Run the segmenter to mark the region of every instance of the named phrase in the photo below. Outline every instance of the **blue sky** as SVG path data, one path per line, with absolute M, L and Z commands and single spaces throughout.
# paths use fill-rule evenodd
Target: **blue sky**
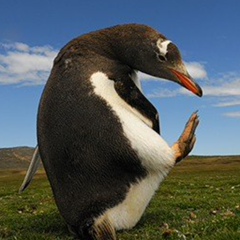
M 171 82 L 154 79 L 144 75 L 140 75 L 145 93 L 158 110 L 160 114 L 162 135 L 171 146 L 176 141 L 191 113 L 198 110 L 201 122 L 197 131 L 197 143 L 192 154 L 207 155 L 225 155 L 240 154 L 240 33 L 239 29 L 240 17 L 240 1 L 236 0 L 221 1 L 193 0 L 178 1 L 174 0 L 164 1 L 154 0 L 150 1 L 128 0 L 114 1 L 70 0 L 66 1 L 32 0 L 15 1 L 1 1 L 0 16 L 0 147 L 29 146 L 36 146 L 36 117 L 39 99 L 51 68 L 53 58 L 64 45 L 73 38 L 88 32 L 118 24 L 129 23 L 141 23 L 146 24 L 158 30 L 174 42 L 179 48 L 190 73 L 203 89 L 205 95 L 201 98 L 193 96 L 177 85 Z

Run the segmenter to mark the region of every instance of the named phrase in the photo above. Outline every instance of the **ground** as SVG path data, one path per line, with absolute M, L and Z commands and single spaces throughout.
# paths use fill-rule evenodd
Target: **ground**
M 162 185 L 144 214 L 141 220 L 133 230 L 117 232 L 119 240 L 141 240 L 180 239 L 228 240 L 235 239 L 240 239 L 240 180 L 239 176 L 240 168 L 240 157 L 196 157 L 192 156 L 177 165 Z M 73 239 L 69 234 L 66 226 L 63 220 L 60 216 L 56 208 L 46 176 L 43 170 L 39 172 L 29 189 L 24 193 L 19 195 L 18 190 L 24 177 L 25 172 L 18 170 L 13 170 L 5 169 L 0 172 L 0 239 L 37 240 Z

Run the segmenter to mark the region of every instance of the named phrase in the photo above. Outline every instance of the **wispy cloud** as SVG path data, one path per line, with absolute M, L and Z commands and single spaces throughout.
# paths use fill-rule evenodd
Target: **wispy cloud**
M 215 107 L 233 107 L 240 106 L 240 99 L 238 100 L 225 100 L 219 103 L 212 105 Z
M 240 120 L 240 112 L 227 112 L 229 113 L 225 113 L 224 116 L 232 118 L 239 118 Z
M 240 73 L 236 72 L 229 72 L 231 73 L 226 73 L 223 75 L 211 81 L 212 85 L 205 86 L 204 89 L 204 95 L 207 97 L 213 97 L 214 101 L 214 102 L 211 107 L 226 108 L 232 108 L 240 106 Z M 226 117 L 233 118 L 240 118 L 240 112 L 238 111 L 234 111 L 226 113 L 222 114 Z
M 14 43 L 1 43 L 0 46 L 1 53 L 0 56 L 0 84 L 11 84 L 34 85 L 40 85 L 45 83 L 48 77 L 49 73 L 51 69 L 53 60 L 57 53 L 51 46 L 36 46 L 32 47 L 28 45 L 23 43 L 16 42 Z
M 232 96 L 240 96 L 240 76 L 238 77 L 231 77 L 227 79 L 224 77 L 225 80 L 221 79 L 215 79 L 214 81 L 214 85 L 206 86 L 204 88 L 204 92 L 205 96 L 227 97 Z
M 207 72 L 204 65 L 198 62 L 185 62 L 186 67 L 190 75 L 195 79 L 206 79 L 207 77 Z

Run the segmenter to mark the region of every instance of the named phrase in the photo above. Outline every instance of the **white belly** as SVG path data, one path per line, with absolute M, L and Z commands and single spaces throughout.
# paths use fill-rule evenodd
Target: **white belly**
M 160 183 L 166 176 L 175 163 L 174 152 L 162 138 L 161 136 L 152 129 L 152 122 L 125 102 L 117 93 L 114 88 L 114 82 L 107 77 L 104 73 L 98 72 L 93 74 L 90 80 L 94 88 L 94 93 L 103 98 L 116 114 L 118 116 L 123 128 L 125 136 L 129 139 L 131 146 L 136 152 L 143 166 L 147 169 L 148 173 L 147 177 L 131 186 L 126 198 L 123 202 L 111 209 L 107 210 L 106 214 L 116 229 L 129 228 L 133 227 L 140 218 L 149 202 L 157 189 Z
M 148 176 L 137 184 L 132 185 L 128 192 L 125 200 L 121 203 L 113 208 L 106 211 L 107 216 L 110 221 L 117 230 L 124 229 L 128 229 L 134 227 L 140 219 L 151 199 L 158 188 L 160 183 L 164 177 L 162 176 L 149 174 Z

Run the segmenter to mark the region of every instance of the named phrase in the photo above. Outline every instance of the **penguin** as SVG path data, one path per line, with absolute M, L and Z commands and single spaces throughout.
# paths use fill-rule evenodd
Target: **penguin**
M 196 141 L 195 131 L 199 122 L 198 114 L 194 112 L 189 119 L 182 134 L 176 143 L 171 148 L 160 135 L 159 118 L 157 110 L 144 95 L 140 82 L 136 77 L 136 72 L 140 71 L 153 76 L 166 79 L 177 83 L 186 88 L 196 95 L 202 97 L 202 91 L 200 87 L 191 77 L 186 69 L 177 46 L 163 35 L 151 27 L 140 24 L 124 24 L 100 30 L 86 34 L 74 39 L 62 48 L 55 59 L 49 78 L 43 91 L 39 106 L 37 120 L 37 134 L 38 148 L 37 148 L 50 183 L 56 204 L 70 231 L 77 239 L 96 240 L 110 240 L 117 239 L 116 230 L 129 229 L 135 226 L 141 217 L 160 184 L 175 165 L 189 154 Z

